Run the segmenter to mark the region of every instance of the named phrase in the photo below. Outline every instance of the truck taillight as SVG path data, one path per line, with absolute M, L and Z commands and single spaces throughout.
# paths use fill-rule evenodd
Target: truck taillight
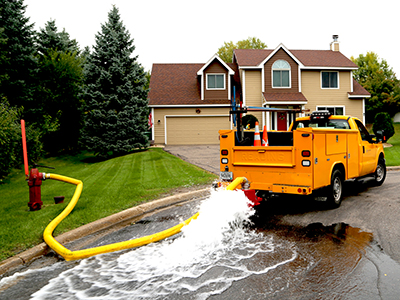
M 228 164 L 228 158 L 222 158 L 221 161 L 222 164 Z
M 228 155 L 228 150 L 227 149 L 223 149 L 222 151 L 221 149 L 221 155 L 225 155 L 224 156 Z
M 303 150 L 302 152 L 302 156 L 305 157 L 310 157 L 311 155 L 311 151 L 307 150 Z

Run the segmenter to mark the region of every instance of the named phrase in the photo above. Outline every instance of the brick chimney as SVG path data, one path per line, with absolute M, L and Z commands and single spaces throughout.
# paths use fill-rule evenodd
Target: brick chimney
M 338 35 L 334 35 L 332 36 L 333 40 L 330 44 L 330 50 L 333 51 L 340 51 L 339 48 Z

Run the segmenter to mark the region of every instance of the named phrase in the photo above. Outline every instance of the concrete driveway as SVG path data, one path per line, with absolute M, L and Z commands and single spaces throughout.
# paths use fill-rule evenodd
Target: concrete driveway
M 163 149 L 167 152 L 201 168 L 213 173 L 219 175 L 220 161 L 219 163 L 220 157 L 219 153 L 220 145 L 168 145 Z

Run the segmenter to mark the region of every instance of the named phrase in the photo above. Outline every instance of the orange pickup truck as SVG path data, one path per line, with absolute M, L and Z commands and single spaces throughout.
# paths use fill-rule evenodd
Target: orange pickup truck
M 255 199 L 250 199 L 257 205 L 261 198 L 265 198 L 274 193 L 305 195 L 311 194 L 326 197 L 329 204 L 333 207 L 339 207 L 342 201 L 343 181 L 350 179 L 355 179 L 367 176 L 373 176 L 376 185 L 380 185 L 384 182 L 386 175 L 386 168 L 381 134 L 377 135 L 370 135 L 365 127 L 359 119 L 354 117 L 333 115 L 326 111 L 313 112 L 310 116 L 297 118 L 291 125 L 288 131 L 268 131 L 268 146 L 253 146 L 255 131 L 242 131 L 240 140 L 236 130 L 220 130 L 220 181 L 230 181 L 238 177 L 245 177 L 247 181 L 243 188 L 255 191 Z M 263 132 L 259 133 L 263 136 Z

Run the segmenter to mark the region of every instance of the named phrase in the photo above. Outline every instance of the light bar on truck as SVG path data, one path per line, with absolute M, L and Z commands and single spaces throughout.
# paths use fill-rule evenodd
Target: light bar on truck
M 324 119 L 328 118 L 332 115 L 331 112 L 330 112 L 326 110 L 322 110 L 320 111 L 316 111 L 312 112 L 311 117 L 310 115 L 311 120 Z

